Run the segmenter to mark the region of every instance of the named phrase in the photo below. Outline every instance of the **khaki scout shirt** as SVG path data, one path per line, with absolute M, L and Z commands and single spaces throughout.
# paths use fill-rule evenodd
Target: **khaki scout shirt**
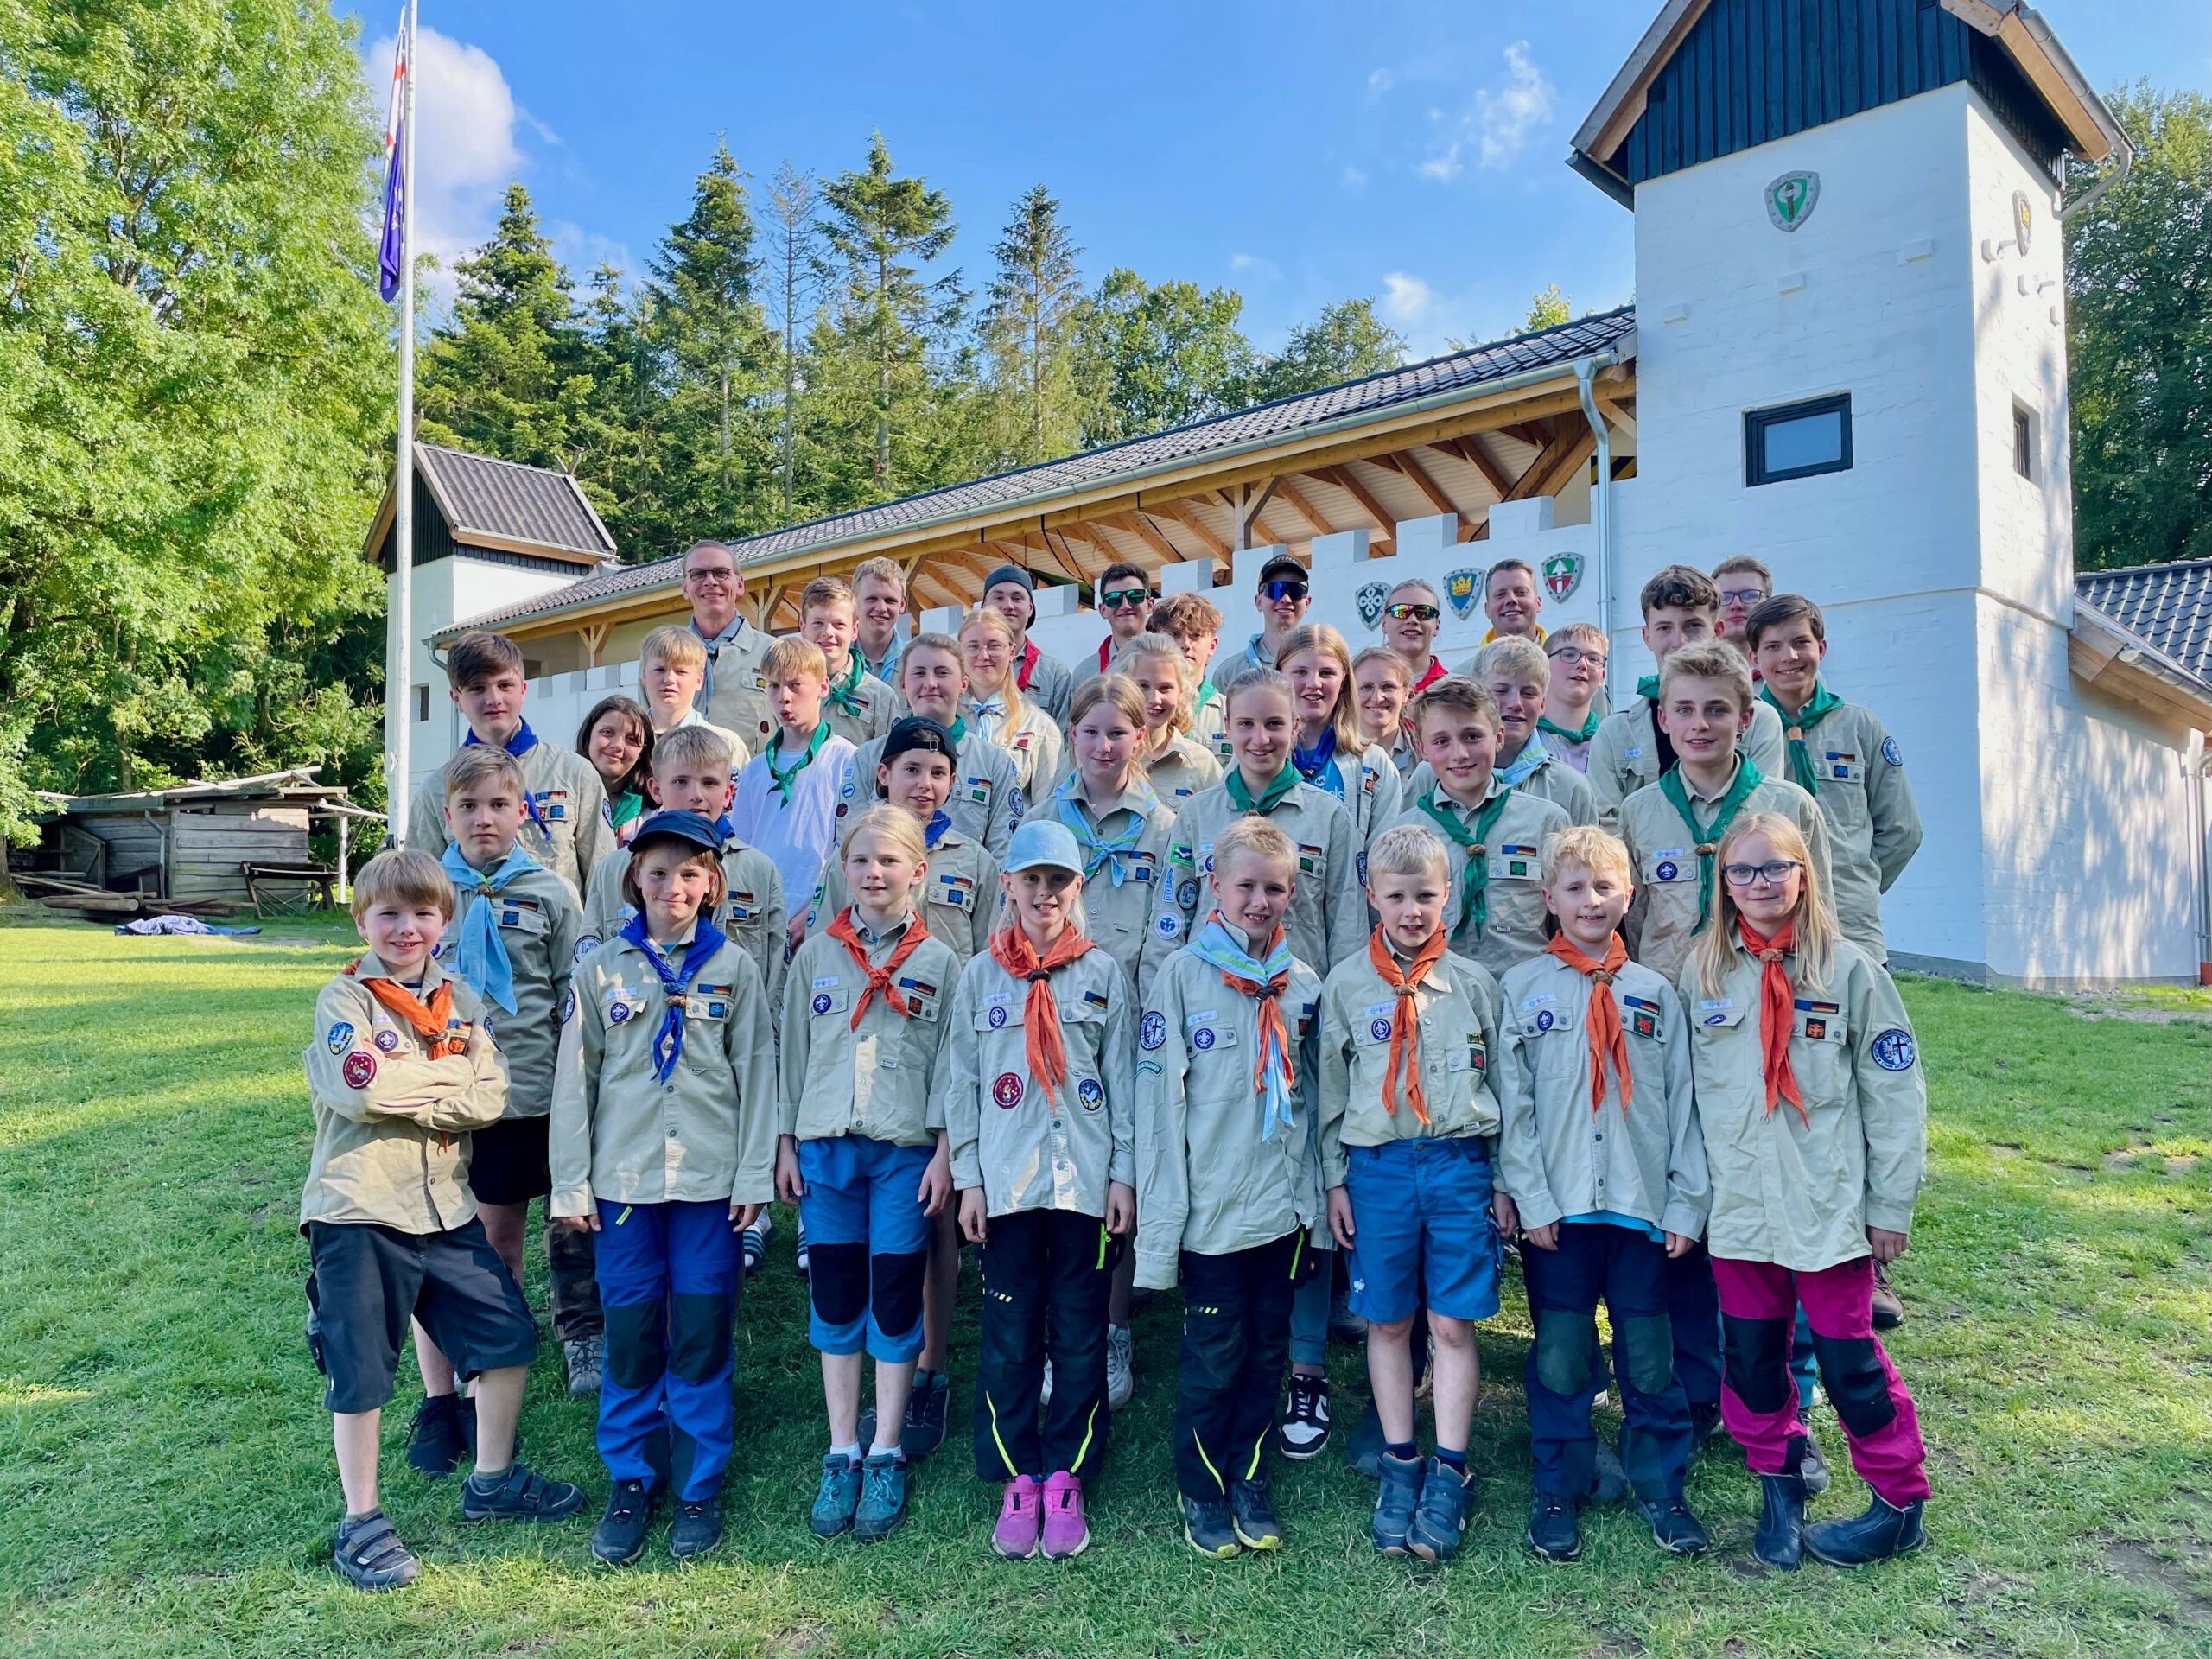
M 1806 1109 L 1804 1120 L 1785 1097 L 1767 1111 L 1759 1025 L 1762 964 L 1738 946 L 1717 995 L 1706 993 L 1694 963 L 1681 976 L 1681 992 L 1692 1024 L 1692 1065 L 1713 1189 L 1706 1239 L 1715 1257 L 1773 1262 L 1796 1271 L 1815 1271 L 1870 1254 L 1866 1227 L 1907 1233 L 1925 1172 L 1925 1081 L 1909 1019 L 1889 975 L 1848 941 L 1837 942 L 1827 988 L 1805 987 L 1793 952 L 1783 963 L 1796 987 L 1789 1058 Z
M 1661 771 L 1653 702 L 1639 695 L 1621 710 L 1605 717 L 1592 741 L 1584 769 L 1596 799 L 1600 826 L 1620 834 L 1621 808 L 1630 794 L 1656 781 Z M 1755 701 L 1751 722 L 1738 743 L 1738 750 L 1751 759 L 1766 779 L 1788 779 L 1787 759 L 1781 723 L 1771 707 Z
M 467 1177 L 471 1132 L 499 1121 L 506 1108 L 505 1067 L 480 1021 L 483 1005 L 465 983 L 454 981 L 450 1025 L 467 1033 L 465 1052 L 433 1060 L 410 1027 L 386 1012 L 361 982 L 392 976 L 373 954 L 363 955 L 354 974 L 334 976 L 318 996 L 310 1039 L 302 1053 L 314 1123 L 313 1149 L 299 1211 L 302 1230 L 309 1222 L 383 1225 L 416 1236 L 447 1231 L 466 1224 L 478 1211 Z M 425 1002 L 448 976 L 434 962 L 426 964 L 419 994 Z
M 1379 830 L 1395 820 L 1403 805 L 1403 780 L 1387 751 L 1378 745 L 1367 746 L 1356 763 L 1339 763 L 1338 770 L 1346 789 L 1342 800 L 1351 817 L 1362 856 L 1356 858 L 1363 881 L 1363 852 Z
M 1023 664 L 1030 643 L 1026 639 L 1014 653 L 1012 672 L 1025 701 L 1041 709 L 1049 722 L 1063 729 L 1067 723 L 1076 678 L 1070 666 L 1040 650 L 1026 684 L 1020 683 Z
M 1053 718 L 1039 703 L 1025 696 L 1019 719 L 1000 723 L 994 741 L 1012 757 L 1025 799 L 1025 815 L 1048 804 L 1051 791 L 1065 771 L 1066 748 L 1065 737 Z
M 958 742 L 952 791 L 943 808 L 962 836 L 982 843 L 994 861 L 1002 861 L 1008 841 L 1027 812 L 1027 801 L 1013 757 L 997 745 L 968 729 Z M 887 739 L 879 737 L 862 744 L 856 752 L 842 797 L 849 814 L 884 798 L 876 780 Z
M 1621 931 L 1624 942 L 1634 959 L 1670 981 L 1678 979 L 1700 922 L 1700 863 L 1695 835 L 1656 783 L 1635 792 L 1621 808 L 1619 833 L 1629 849 L 1635 890 Z M 1738 823 L 1756 812 L 1776 812 L 1795 822 L 1805 837 L 1821 892 L 1829 892 L 1830 859 L 1824 819 L 1811 798 L 1792 783 L 1770 775 L 1750 794 L 1732 822 Z M 1684 777 L 1684 790 L 1702 817 L 1709 818 L 1712 804 L 1726 794 L 1704 795 Z M 1723 879 L 1717 867 L 1713 879 L 1717 888 Z
M 1027 982 L 1010 975 L 987 952 L 976 955 L 962 971 L 944 1051 L 943 1096 L 953 1178 L 957 1190 L 982 1189 L 990 1217 L 1043 1209 L 1104 1217 L 1109 1182 L 1135 1185 L 1133 1059 L 1137 1016 L 1126 977 L 1107 950 L 1094 948 L 1050 976 L 1067 1061 L 1067 1075 L 1052 1099 L 1031 1072 L 1023 1037 Z
M 1291 904 L 1283 922 L 1294 957 L 1310 963 L 1335 962 L 1363 949 L 1369 923 L 1362 880 L 1363 844 L 1345 806 L 1328 792 L 1300 780 L 1266 816 L 1297 848 L 1298 860 Z M 1144 947 L 1146 982 L 1214 906 L 1210 884 L 1215 838 L 1243 813 L 1230 798 L 1225 784 L 1199 791 L 1178 814 L 1168 842 L 1166 880 L 1160 884 L 1158 904 Z
M 562 1029 L 561 1008 L 577 957 L 583 917 L 571 883 L 545 868 L 519 873 L 497 896 L 487 896 L 512 966 L 516 1007 L 512 1014 L 493 1005 L 486 1007 L 481 1022 L 506 1060 L 509 1119 L 541 1118 L 551 1109 Z M 474 899 L 462 895 L 460 908 L 433 954 L 449 972 L 460 938 L 460 923 Z
M 1893 885 L 1921 844 L 1923 832 L 1898 746 L 1880 719 L 1862 706 L 1847 703 L 1834 709 L 1814 727 L 1806 742 L 1817 779 L 1814 796 L 1827 826 L 1834 884 L 1828 890 L 1841 931 L 1878 963 L 1887 959 L 1881 918 L 1881 897 Z M 1790 776 L 1786 760 L 1781 776 Z
M 1413 800 L 1385 829 L 1410 824 L 1427 830 L 1445 844 L 1449 883 L 1443 915 L 1452 931 L 1449 949 L 1478 963 L 1494 976 L 1543 950 L 1545 911 L 1541 889 L 1541 860 L 1544 841 L 1568 825 L 1566 813 L 1552 802 L 1504 785 L 1494 774 L 1483 804 L 1506 791 L 1509 802 L 1491 830 L 1485 852 L 1487 874 L 1485 926 L 1478 938 L 1471 919 L 1462 927 L 1460 891 L 1471 857 Z M 1439 790 L 1435 803 L 1471 830 L 1479 809 L 1465 808 Z
M 1175 821 L 1173 807 L 1157 798 L 1132 850 L 1110 855 L 1109 864 L 1119 867 L 1122 878 L 1116 887 L 1112 868 L 1103 868 L 1084 880 L 1081 896 L 1084 934 L 1109 951 L 1124 972 L 1141 1002 L 1151 973 L 1143 960 L 1166 868 L 1166 852 Z M 1124 835 L 1143 810 L 1143 791 L 1135 787 L 1124 791 L 1102 821 L 1096 818 L 1078 792 L 1071 804 L 1108 839 Z M 1041 816 L 1058 817 L 1058 801 L 1047 801 Z M 1012 917 L 1001 916 L 1001 925 Z
M 788 916 L 780 876 L 767 855 L 734 837 L 725 842 L 721 859 L 726 893 L 709 919 L 753 958 L 772 1007 L 781 996 L 785 973 L 785 931 Z M 583 930 L 575 949 L 579 962 L 598 945 L 618 935 L 636 912 L 621 896 L 622 880 L 630 862 L 630 849 L 620 848 L 603 859 L 594 871 L 584 909 Z
M 702 966 L 687 995 L 683 1050 L 666 1083 L 657 1077 L 655 1051 L 668 1000 L 659 977 L 637 945 L 619 936 L 602 943 L 578 966 L 568 1014 L 580 1032 L 580 1064 L 564 1069 L 548 1134 L 552 1189 L 547 1213 L 560 1217 L 589 1215 L 596 1201 L 767 1203 L 773 1197 L 773 1160 L 779 1114 L 772 1011 L 750 954 L 728 940 Z M 671 950 L 678 965 L 692 934 Z
M 1194 707 L 1192 736 L 1213 754 L 1218 766 L 1224 769 L 1234 763 L 1233 750 L 1226 733 L 1226 697 L 1217 689 L 1212 695 Z
M 525 811 L 518 844 L 581 893 L 588 872 L 616 842 L 607 819 L 603 781 L 592 764 L 573 751 L 558 747 L 542 738 L 517 759 L 526 789 L 545 823 L 543 831 Z M 446 771 L 443 767 L 416 795 L 410 809 L 407 845 L 437 857 L 451 838 L 444 817 Z
M 1220 784 L 1223 766 L 1214 750 L 1205 741 L 1192 734 L 1175 734 L 1153 756 L 1142 762 L 1156 794 L 1173 810 L 1178 810 L 1198 791 Z
M 932 935 L 902 963 L 893 981 L 912 1012 L 902 1017 L 880 992 L 870 997 L 855 1029 L 851 1009 L 870 984 L 842 941 L 820 934 L 804 942 L 793 957 L 782 1011 L 781 1089 L 779 1132 L 804 1140 L 832 1139 L 849 1134 L 904 1146 L 932 1145 L 944 1121 L 942 1101 L 931 1085 L 960 969 L 951 947 Z M 880 968 L 908 931 L 912 916 L 874 938 L 854 918 L 871 963 Z
M 1625 963 L 1607 991 L 1619 1010 L 1628 1061 L 1630 1101 L 1624 1115 L 1618 1079 L 1608 1065 L 1605 1099 L 1595 1112 L 1591 1108 L 1590 980 L 1548 954 L 1514 966 L 1500 982 L 1502 1043 L 1496 1078 L 1502 1115 L 1497 1166 L 1499 1183 L 1515 1200 L 1523 1227 L 1540 1227 L 1571 1216 L 1610 1211 L 1692 1239 L 1702 1233 L 1710 1194 L 1690 1072 L 1688 1026 L 1674 986 L 1634 962 Z
M 1563 809 L 1570 824 L 1580 826 L 1598 824 L 1597 800 L 1586 778 L 1548 747 L 1557 740 L 1547 740 L 1544 758 L 1515 788 L 1523 795 L 1549 801 Z M 1424 760 L 1412 768 L 1402 796 L 1408 805 L 1436 784 L 1433 767 Z
M 844 738 L 856 746 L 887 736 L 891 726 L 907 713 L 904 697 L 893 687 L 867 672 L 864 668 L 851 696 L 861 704 L 858 713 L 845 713 L 835 697 L 824 698 L 822 715 L 830 721 L 835 734 Z
M 1325 1189 L 1345 1184 L 1348 1147 L 1383 1145 L 1397 1139 L 1496 1137 L 1501 1117 L 1489 1073 L 1498 1039 L 1499 999 L 1496 980 L 1476 963 L 1447 951 L 1418 982 L 1414 997 L 1420 1029 L 1420 1073 L 1430 1122 L 1425 1128 L 1403 1098 L 1394 1113 L 1385 1110 L 1382 1090 L 1399 998 L 1372 968 L 1363 940 L 1357 954 L 1339 960 L 1325 980 L 1321 997 L 1319 1154 Z
M 1181 949 L 1162 963 L 1140 1025 L 1136 1071 L 1137 1283 L 1162 1289 L 1175 1284 L 1180 1250 L 1217 1256 L 1264 1244 L 1298 1229 L 1325 1229 L 1316 1141 L 1319 976 L 1294 958 L 1278 1003 L 1292 1046 L 1294 1122 L 1262 1139 L 1262 1098 L 1254 1079 L 1260 1051 L 1257 1001 L 1227 985 L 1217 967 Z
M 740 616 L 730 639 L 718 647 L 709 645 L 709 660 L 705 686 L 699 702 L 711 722 L 739 734 L 753 754 L 758 754 L 778 728 L 766 685 L 763 661 L 774 639 Z
M 996 865 L 980 843 L 949 828 L 930 852 L 922 889 L 922 918 L 927 930 L 952 950 L 957 970 L 987 948 L 999 890 Z M 810 936 L 823 933 L 830 921 L 852 901 L 840 858 L 834 857 L 825 865 L 822 884 L 807 925 Z

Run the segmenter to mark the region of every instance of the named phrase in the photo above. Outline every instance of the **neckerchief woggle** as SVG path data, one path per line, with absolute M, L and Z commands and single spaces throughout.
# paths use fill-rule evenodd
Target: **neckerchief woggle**
M 1812 696 L 1794 716 L 1784 710 L 1770 689 L 1763 686 L 1758 697 L 1775 710 L 1786 728 L 1791 780 L 1808 793 L 1816 792 L 1820 775 L 1812 760 L 1807 739 L 1815 724 L 1844 704 L 1816 677 Z
M 685 1031 L 686 997 L 690 985 L 709 958 L 727 942 L 726 937 L 702 912 L 697 918 L 694 937 L 685 951 L 680 968 L 671 970 L 660 948 L 649 938 L 642 915 L 633 914 L 622 927 L 620 936 L 635 946 L 656 972 L 664 993 L 665 1007 L 663 1020 L 653 1042 L 656 1080 L 665 1084 L 671 1075 L 682 1052 Z
M 506 753 L 518 760 L 540 741 L 525 720 L 518 724 L 517 730 L 502 747 Z M 551 833 L 535 796 L 529 789 L 525 779 L 523 792 L 523 801 L 529 817 L 540 834 L 550 840 Z M 480 746 L 480 741 L 472 728 L 462 747 Z
M 1730 787 L 1715 806 L 1710 823 L 1700 827 L 1680 773 L 1679 762 L 1660 776 L 1659 787 L 1693 835 L 1700 863 L 1699 918 L 1691 933 L 1700 933 L 1709 920 L 1713 894 L 1713 878 L 1719 843 L 1746 801 L 1764 779 L 1757 766 L 1745 756 L 1738 756 L 1738 772 Z
M 825 719 L 818 723 L 804 754 L 787 768 L 779 770 L 775 762 L 779 753 L 783 734 L 780 728 L 771 739 L 765 753 L 772 785 L 779 799 L 787 804 L 791 802 L 792 786 L 798 776 L 811 764 L 831 733 L 830 722 Z
M 1287 985 L 1293 957 L 1285 931 L 1279 925 L 1264 958 L 1255 957 L 1236 939 L 1216 908 L 1185 948 L 1221 972 L 1227 983 L 1259 1003 L 1259 1051 L 1254 1075 L 1262 1108 L 1261 1141 L 1269 1141 L 1277 1128 L 1294 1128 L 1294 1101 L 1295 1077 L 1287 1029 L 1281 1015 L 1280 997 Z
M 467 899 L 449 969 L 482 997 L 511 1014 L 517 1010 L 512 962 L 493 910 L 493 899 L 514 877 L 541 865 L 518 844 L 493 872 L 480 873 L 468 865 L 455 842 L 448 842 L 440 863 L 459 893 Z
M 1114 837 L 1104 836 L 1094 824 L 1083 797 L 1079 773 L 1071 771 L 1055 791 L 1056 813 L 1059 822 L 1073 834 L 1086 859 L 1083 874 L 1086 882 L 1096 878 L 1103 868 L 1109 873 L 1111 887 L 1119 888 L 1126 879 L 1126 857 L 1136 849 L 1159 803 L 1147 779 L 1133 770 L 1130 787 L 1141 790 L 1142 801 L 1128 829 Z

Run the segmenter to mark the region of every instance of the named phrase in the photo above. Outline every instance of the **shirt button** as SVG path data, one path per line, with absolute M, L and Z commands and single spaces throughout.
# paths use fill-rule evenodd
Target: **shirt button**
M 1598 1141 L 1602 1142 L 1604 1136 L 1602 1130 L 1595 1133 L 1594 1139 Z

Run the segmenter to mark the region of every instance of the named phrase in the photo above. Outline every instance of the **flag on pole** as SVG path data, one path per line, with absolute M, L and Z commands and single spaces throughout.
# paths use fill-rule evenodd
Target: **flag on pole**
M 389 302 L 398 293 L 402 281 L 404 231 L 409 182 L 404 176 L 406 86 L 410 70 L 412 44 L 406 13 L 403 11 L 396 42 L 392 86 L 384 143 L 387 166 L 379 254 L 379 286 L 381 296 Z

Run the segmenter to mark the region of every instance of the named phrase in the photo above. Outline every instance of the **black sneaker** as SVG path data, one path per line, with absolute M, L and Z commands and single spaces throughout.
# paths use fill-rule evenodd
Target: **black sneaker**
M 1538 1491 L 1532 1498 L 1524 1541 L 1531 1552 L 1544 1560 L 1562 1563 L 1578 1560 L 1583 1547 L 1574 1504 L 1563 1497 Z
M 341 1522 L 334 1541 L 333 1560 L 335 1570 L 357 1589 L 374 1592 L 403 1586 L 414 1581 L 419 1572 L 419 1561 L 402 1543 L 380 1509 L 360 1517 Z
M 1236 1534 L 1228 1502 L 1220 1497 L 1196 1499 L 1184 1495 L 1179 1498 L 1185 1541 L 1199 1554 L 1211 1560 L 1227 1560 L 1238 1554 L 1242 1548 Z
M 650 1493 L 642 1481 L 633 1479 L 613 1482 L 605 1510 L 591 1540 L 591 1553 L 598 1560 L 611 1565 L 628 1565 L 640 1557 L 657 1504 L 655 1494 Z
M 1704 1553 L 1710 1544 L 1707 1531 L 1680 1497 L 1647 1501 L 1638 1497 L 1635 1504 L 1650 1527 L 1656 1544 L 1670 1554 L 1694 1556 Z
M 1407 1547 L 1419 1558 L 1432 1562 L 1447 1561 L 1455 1555 L 1464 1530 L 1471 1484 L 1471 1478 L 1431 1457 L 1426 1466 L 1419 1503 L 1407 1534 Z
M 1329 1404 L 1330 1390 L 1325 1378 L 1294 1373 L 1290 1377 L 1286 1406 L 1276 1432 L 1277 1448 L 1282 1456 L 1293 1461 L 1307 1461 L 1318 1456 L 1328 1446 L 1331 1433 Z
M 678 1502 L 670 1529 L 669 1544 L 671 1556 L 678 1560 L 691 1559 L 712 1550 L 721 1541 L 724 1530 L 719 1492 L 704 1500 Z
M 925 1373 L 916 1370 L 906 1411 L 899 1449 L 909 1465 L 923 1460 L 940 1447 L 945 1438 L 950 1396 L 950 1376 L 944 1372 Z M 872 1407 L 863 1413 L 858 1429 L 859 1441 L 865 1448 L 874 1444 L 875 1414 Z
M 1230 1502 L 1233 1530 L 1238 1542 L 1244 1548 L 1256 1552 L 1281 1549 L 1283 1541 L 1281 1525 L 1272 1508 L 1270 1490 L 1264 1476 L 1249 1479 L 1235 1479 L 1230 1485 Z
M 560 1520 L 575 1513 L 582 1506 L 585 1497 L 580 1486 L 541 1477 L 517 1460 L 504 1472 L 487 1480 L 473 1473 L 463 1484 L 460 1518 L 469 1523 L 491 1519 L 508 1519 L 545 1522 Z
M 473 1403 L 455 1395 L 426 1396 L 410 1421 L 405 1454 L 410 1465 L 426 1477 L 435 1478 L 453 1473 L 468 1457 L 474 1440 Z M 470 1408 L 466 1413 L 468 1421 L 464 1425 L 464 1407 Z

